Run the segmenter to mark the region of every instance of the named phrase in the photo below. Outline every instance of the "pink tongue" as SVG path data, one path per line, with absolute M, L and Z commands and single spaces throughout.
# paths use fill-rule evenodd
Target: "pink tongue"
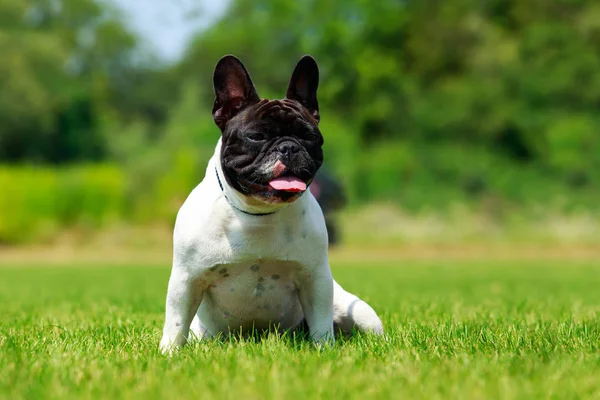
M 294 192 L 306 191 L 306 183 L 296 177 L 284 176 L 286 177 L 280 177 L 272 180 L 268 183 L 273 189 L 278 190 Z

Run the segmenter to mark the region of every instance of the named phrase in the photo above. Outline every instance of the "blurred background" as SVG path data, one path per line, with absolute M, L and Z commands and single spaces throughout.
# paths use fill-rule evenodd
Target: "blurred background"
M 170 233 L 177 210 L 192 188 L 201 180 L 220 133 L 211 118 L 213 66 L 223 54 L 234 53 L 246 64 L 262 97 L 281 99 L 296 61 L 307 52 L 317 59 L 321 69 L 320 102 L 328 179 L 344 187 L 343 200 L 333 196 L 332 202 L 345 207 L 337 213 L 334 230 L 342 246 L 379 246 L 393 248 L 410 244 L 545 243 L 600 244 L 600 2 L 593 0 L 476 0 L 416 1 L 404 0 L 231 0 L 225 1 L 135 0 L 0 0 L 0 256 L 16 246 L 162 248 L 170 252 Z

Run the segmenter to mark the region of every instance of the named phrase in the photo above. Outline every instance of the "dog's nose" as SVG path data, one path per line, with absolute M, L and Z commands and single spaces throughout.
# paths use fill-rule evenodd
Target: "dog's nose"
M 300 150 L 300 146 L 296 143 L 291 141 L 287 141 L 278 145 L 278 151 L 283 155 L 287 157 L 291 156 L 292 154 L 296 153 Z

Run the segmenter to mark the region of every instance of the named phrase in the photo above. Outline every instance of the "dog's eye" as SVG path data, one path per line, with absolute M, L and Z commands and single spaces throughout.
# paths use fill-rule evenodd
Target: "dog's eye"
M 319 137 L 318 135 L 311 133 L 309 133 L 305 135 L 305 140 L 310 141 L 318 141 Z
M 267 136 L 265 133 L 255 132 L 256 133 L 251 133 L 245 136 L 251 141 L 256 142 L 262 142 L 267 140 Z

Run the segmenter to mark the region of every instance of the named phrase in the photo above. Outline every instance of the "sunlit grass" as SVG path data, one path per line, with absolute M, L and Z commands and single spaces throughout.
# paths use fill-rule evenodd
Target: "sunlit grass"
M 0 268 L 0 398 L 280 398 L 558 398 L 593 398 L 600 395 L 600 263 L 471 262 L 467 263 L 404 263 L 376 265 L 358 264 L 334 265 L 334 274 L 340 283 L 369 302 L 383 317 L 387 338 L 357 336 L 340 340 L 333 348 L 317 351 L 305 339 L 291 335 L 194 343 L 169 359 L 158 353 L 168 269 L 127 266 L 122 267 Z

